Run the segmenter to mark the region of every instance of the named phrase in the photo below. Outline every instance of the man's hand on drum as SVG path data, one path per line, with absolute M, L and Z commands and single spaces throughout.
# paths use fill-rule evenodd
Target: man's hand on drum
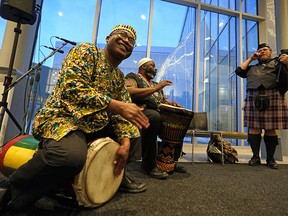
M 132 103 L 126 103 L 121 101 L 113 100 L 112 100 L 107 108 L 107 111 L 109 111 L 113 113 L 121 115 L 121 116 L 135 125 L 140 129 L 144 128 L 148 128 L 150 124 L 149 125 L 149 120 L 142 111 L 145 109 L 142 107 L 138 107 L 136 104 Z
M 120 175 L 125 166 L 129 155 L 130 145 L 130 139 L 128 138 L 122 138 L 120 141 L 120 145 L 116 153 L 115 159 L 114 162 L 115 167 L 114 168 L 114 174 L 118 176 L 119 175 Z
M 162 80 L 164 81 L 160 81 L 156 86 L 155 84 L 155 92 L 161 91 L 164 87 L 169 86 L 171 86 L 173 83 L 171 81 L 167 80 Z
M 171 105 L 177 107 L 184 107 L 182 105 L 176 102 L 165 101 L 165 104 Z

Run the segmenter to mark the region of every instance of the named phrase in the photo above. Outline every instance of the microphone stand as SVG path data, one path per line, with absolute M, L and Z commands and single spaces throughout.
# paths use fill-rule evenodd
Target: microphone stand
M 42 64 L 49 58 L 64 47 L 66 44 L 67 46 L 67 42 L 65 42 L 58 48 L 54 50 L 46 57 L 40 62 L 32 67 L 32 68 L 25 73 L 14 82 L 5 88 L 3 93 L 2 93 L 4 98 L 5 94 L 7 97 L 9 90 L 10 90 L 17 84 L 27 75 L 31 73 L 34 73 L 34 70 L 38 70 L 40 69 Z M 9 115 L 16 125 L 17 127 L 21 132 L 22 135 L 24 132 L 24 128 L 22 129 L 20 125 L 13 116 L 9 110 L 5 107 L 5 110 Z M 2 121 L 0 125 L 1 127 L 2 123 Z M 2 117 L 1 122 L 3 119 Z M 31 112 L 33 112 L 32 110 Z M 29 104 L 29 101 L 28 102 Z
M 66 45 L 67 45 L 67 42 L 64 43 L 58 48 L 54 50 L 46 57 L 40 62 L 35 65 L 29 70 L 26 72 L 13 83 L 10 85 L 8 87 L 3 93 L 4 94 L 8 92 L 10 90 L 17 84 L 27 75 L 33 72 L 35 71 L 33 70 L 37 70 L 40 69 L 40 68 L 45 61 L 53 55 L 60 50 Z
M 36 76 L 35 77 L 33 91 L 32 99 L 31 100 L 31 104 L 30 113 L 28 117 L 28 124 L 26 130 L 26 134 L 29 134 L 31 124 L 34 111 L 36 95 L 37 95 L 37 91 L 40 78 L 41 71 L 41 67 L 40 67 L 37 72 Z M 28 102 L 29 104 L 29 101 Z
M 31 76 L 29 84 L 29 92 L 26 104 L 24 105 L 26 105 L 24 110 L 25 110 L 24 116 L 23 119 L 24 122 L 23 123 L 22 131 L 21 134 L 24 134 L 25 132 L 24 131 L 26 127 L 27 117 L 27 116 L 29 113 L 29 106 L 31 99 L 32 95 L 32 91 L 34 83 L 35 75 L 34 73 L 31 73 Z M 26 131 L 27 135 L 28 133 Z
M 12 79 L 12 74 L 13 66 L 15 58 L 16 52 L 19 36 L 21 33 L 21 21 L 20 17 L 18 23 L 17 21 L 17 26 L 14 30 L 15 34 L 14 39 L 13 46 L 11 54 L 9 66 L 7 76 L 5 76 L 4 84 L 4 90 L 2 94 L 2 100 L 0 104 L 0 105 L 2 108 L 0 114 L 0 131 L 1 133 L 2 125 L 3 121 L 5 112 L 7 112 L 8 115 L 12 120 L 15 124 L 17 128 L 21 131 L 21 127 L 20 125 L 10 111 L 7 106 L 8 92 L 8 87 L 11 83 Z

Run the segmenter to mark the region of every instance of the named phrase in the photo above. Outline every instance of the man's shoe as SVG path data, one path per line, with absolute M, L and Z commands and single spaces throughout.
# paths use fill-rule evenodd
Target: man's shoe
M 146 191 L 147 187 L 146 184 L 142 183 L 136 179 L 136 178 L 129 174 L 128 176 L 127 172 L 123 177 L 123 178 L 118 190 L 123 192 L 134 193 L 138 193 Z
M 273 160 L 271 161 L 267 161 L 267 166 L 272 169 L 278 169 L 278 164 Z
M 174 172 L 185 173 L 187 172 L 187 169 L 183 166 L 182 166 L 177 163 L 175 165 Z
M 253 156 L 249 161 L 249 165 L 252 166 L 260 165 L 261 163 L 260 157 L 258 156 Z
M 150 171 L 142 168 L 143 172 L 149 176 L 150 177 L 157 179 L 165 179 L 170 175 L 166 172 L 161 170 L 156 167 L 157 168 L 155 168 L 151 170 Z

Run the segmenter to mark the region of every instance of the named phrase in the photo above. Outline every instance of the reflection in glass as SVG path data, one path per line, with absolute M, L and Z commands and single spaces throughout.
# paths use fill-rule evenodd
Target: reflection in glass
M 201 13 L 201 29 L 205 32 L 214 32 L 213 39 L 211 42 L 211 47 L 207 46 L 206 36 L 200 38 L 201 42 L 201 50 L 205 50 L 201 53 L 200 62 L 201 66 L 199 71 L 200 75 L 199 83 L 202 83 L 202 87 L 199 91 L 203 98 L 202 103 L 199 100 L 199 110 L 208 112 L 209 122 L 209 128 L 219 130 L 235 131 L 235 129 L 231 123 L 231 119 L 236 119 L 236 115 L 235 111 L 236 107 L 232 100 L 232 92 L 236 86 L 231 83 L 230 75 L 236 68 L 235 54 L 236 40 L 236 28 L 235 30 L 236 21 L 235 17 L 203 11 Z M 215 25 L 215 20 L 219 20 L 218 25 Z M 218 35 L 214 35 L 217 31 Z M 229 60 L 234 59 L 234 62 Z
M 164 93 L 170 101 L 176 101 L 188 109 L 192 109 L 193 84 L 195 55 L 195 10 L 196 9 L 169 3 L 165 3 L 159 0 L 155 2 L 155 10 L 153 20 L 154 23 L 153 28 L 151 56 L 155 61 L 156 65 L 158 65 L 158 70 L 156 78 L 156 81 L 165 80 L 169 80 L 173 82 L 173 85 L 164 88 Z M 160 56 L 158 53 L 161 47 L 162 51 Z M 169 27 L 162 24 L 166 23 Z M 164 10 L 166 14 L 163 14 Z
M 245 20 L 242 21 L 243 27 L 243 36 L 242 34 L 243 47 L 242 54 L 243 52 L 243 57 L 242 61 L 244 61 L 252 55 L 257 50 L 259 42 L 258 41 L 258 23 L 253 21 Z M 243 80 L 244 84 L 244 89 L 246 89 L 246 79 Z M 256 64 L 257 62 L 256 60 L 251 63 L 252 64 Z M 245 98 L 246 96 L 246 91 L 244 97 Z M 244 129 L 247 131 L 247 128 Z

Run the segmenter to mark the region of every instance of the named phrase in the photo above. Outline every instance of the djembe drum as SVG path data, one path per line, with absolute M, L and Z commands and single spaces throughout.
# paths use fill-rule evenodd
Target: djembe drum
M 88 152 L 86 162 L 81 172 L 69 182 L 68 181 L 65 189 L 63 186 L 63 191 L 70 197 L 77 200 L 78 205 L 88 207 L 96 207 L 105 203 L 111 199 L 118 190 L 124 174 L 124 169 L 120 176 L 114 176 L 114 165 L 113 163 L 119 144 L 108 137 L 97 139 L 89 143 Z M 9 176 L 22 165 L 32 158 L 36 150 L 37 150 L 39 141 L 35 140 L 32 135 L 21 135 L 8 142 L 2 149 L 0 156 L 0 170 L 4 175 Z
M 158 168 L 164 171 L 169 172 L 173 172 L 175 167 L 174 150 L 176 145 L 181 145 L 185 136 L 189 126 L 194 114 L 192 111 L 184 108 L 175 107 L 170 105 L 162 104 L 159 106 L 161 119 L 161 124 L 159 138 L 162 139 L 162 144 L 159 148 L 156 163 Z

